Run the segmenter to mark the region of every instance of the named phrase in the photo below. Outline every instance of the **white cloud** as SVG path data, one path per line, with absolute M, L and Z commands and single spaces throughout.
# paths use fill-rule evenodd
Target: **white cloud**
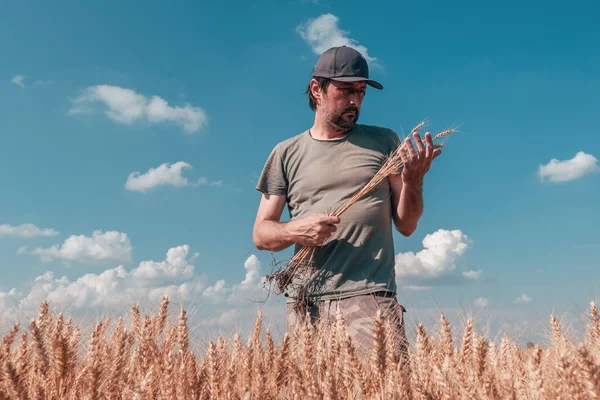
M 7 292 L 0 292 L 0 310 L 4 310 L 17 306 L 18 304 L 19 297 L 21 294 L 17 292 L 18 291 L 14 288 Z
M 24 76 L 20 75 L 15 75 L 10 82 L 17 85 L 23 88 L 25 87 L 24 82 Z
M 465 278 L 470 279 L 476 280 L 480 278 L 482 271 L 480 270 L 470 270 L 468 271 L 464 271 L 462 274 Z
M 401 285 L 408 281 L 415 280 L 433 280 L 448 276 L 455 270 L 458 259 L 463 256 L 472 242 L 466 235 L 459 230 L 448 230 L 441 229 L 431 234 L 427 234 L 422 242 L 424 249 L 416 253 L 410 252 L 400 253 L 396 255 L 395 269 L 398 282 Z
M 197 254 L 190 255 L 189 246 L 185 245 L 169 249 L 164 260 L 159 262 L 153 261 L 143 261 L 135 268 L 128 272 L 122 265 L 112 269 L 108 269 L 99 274 L 90 273 L 86 274 L 74 281 L 70 281 L 66 276 L 56 279 L 53 272 L 49 271 L 35 279 L 27 296 L 20 301 L 20 308 L 31 309 L 36 307 L 45 299 L 59 306 L 82 310 L 91 309 L 111 309 L 118 311 L 125 304 L 141 301 L 142 302 L 155 301 L 167 294 L 173 299 L 187 299 L 203 290 L 205 285 L 202 279 L 194 276 L 194 266 L 190 263 L 197 258 Z
M 580 151 L 571 159 L 563 161 L 559 161 L 558 159 L 551 159 L 548 164 L 539 166 L 538 174 L 541 181 L 562 182 L 570 181 L 578 179 L 589 173 L 600 173 L 600 168 L 597 164 L 598 160 L 593 156 Z
M 240 320 L 244 319 L 244 314 L 241 309 L 235 308 L 225 311 L 216 317 L 210 318 L 205 322 L 209 326 L 229 326 L 234 325 Z
M 489 300 L 487 298 L 479 297 L 474 300 L 475 305 L 479 308 L 484 308 L 489 304 Z
M 526 294 L 522 294 L 521 296 L 517 297 L 518 298 L 514 301 L 517 303 L 528 303 L 532 302 L 532 299 Z
M 146 111 L 149 122 L 157 123 L 167 121 L 172 121 L 181 125 L 182 125 L 187 132 L 195 132 L 199 130 L 202 125 L 206 122 L 207 118 L 205 113 L 201 108 L 188 105 L 184 107 L 170 107 L 167 102 L 158 96 L 153 96 L 148 105 Z
M 208 184 L 212 186 L 219 186 L 223 183 L 221 181 L 213 182 L 209 181 L 205 178 L 201 178 L 196 182 L 191 182 L 181 174 L 185 171 L 184 170 L 193 168 L 190 164 L 182 161 L 171 164 L 164 163 L 155 168 L 150 168 L 145 174 L 138 171 L 129 174 L 125 184 L 126 189 L 132 191 L 147 192 L 157 187 L 166 185 L 178 187 L 189 186 L 197 186 L 203 184 Z
M 211 300 L 213 304 L 221 305 L 231 307 L 247 304 L 249 300 L 259 301 L 266 299 L 266 292 L 263 287 L 265 279 L 260 272 L 262 265 L 255 255 L 251 255 L 245 260 L 244 267 L 246 271 L 245 277 L 241 282 L 234 284 L 230 287 L 226 286 L 225 280 L 219 280 L 213 285 L 205 289 L 202 294 L 206 298 Z
M 27 285 L 22 294 L 15 289 L 0 293 L 0 324 L 5 317 L 24 319 L 23 315 L 34 314 L 42 301 L 47 300 L 54 309 L 68 310 L 69 314 L 86 319 L 91 315 L 123 315 L 131 304 L 135 303 L 146 309 L 153 304 L 157 305 L 163 295 L 169 296 L 173 309 L 183 305 L 189 312 L 189 326 L 193 329 L 216 329 L 220 332 L 236 329 L 241 326 L 253 326 L 258 308 L 262 308 L 265 313 L 263 322 L 271 321 L 281 329 L 285 324 L 285 300 L 280 296 L 271 296 L 268 303 L 262 303 L 268 296 L 262 285 L 261 264 L 255 254 L 248 257 L 244 263 L 245 275 L 239 282 L 230 286 L 222 278 L 209 286 L 204 275 L 198 274 L 193 263 L 198 257 L 198 253 L 191 254 L 189 245 L 183 245 L 169 249 L 163 261 L 143 261 L 129 272 L 122 264 L 98 274 L 92 273 L 86 274 L 73 281 L 65 276 L 58 277 L 50 270 Z
M 421 291 L 430 290 L 431 286 L 410 285 L 409 285 L 403 287 L 404 289 L 412 291 Z
M 16 253 L 23 254 L 27 253 L 38 256 L 45 262 L 57 259 L 87 263 L 96 263 L 129 262 L 131 259 L 132 247 L 129 239 L 126 234 L 115 231 L 111 231 L 103 232 L 99 230 L 93 232 L 91 237 L 80 235 L 72 235 L 64 241 L 62 245 L 54 245 L 48 248 L 37 248 L 28 252 L 27 247 L 21 247 Z
M 263 300 L 267 294 L 263 291 L 260 271 L 261 263 L 255 255 L 251 255 L 244 263 L 246 274 L 242 282 L 227 287 L 225 279 L 218 280 L 212 285 L 208 286 L 205 277 L 195 273 L 193 262 L 198 258 L 198 253 L 191 254 L 189 244 L 170 248 L 164 261 L 143 261 L 129 272 L 121 265 L 98 274 L 88 273 L 71 282 L 66 276 L 56 278 L 53 272 L 49 271 L 39 276 L 31 283 L 29 292 L 25 297 L 17 295 L 16 290 L 6 293 L 0 292 L 0 304 L 18 304 L 22 308 L 35 309 L 44 299 L 62 306 L 66 306 L 76 309 L 94 308 L 121 309 L 124 303 L 142 301 L 156 301 L 166 294 L 175 302 L 187 302 L 201 299 L 217 312 L 254 303 L 247 300 Z
M 177 106 L 170 106 L 165 100 L 158 96 L 153 96 L 149 98 L 130 89 L 107 85 L 98 85 L 86 88 L 81 95 L 73 101 L 73 105 L 68 114 L 73 115 L 89 113 L 95 110 L 91 107 L 95 103 L 101 103 L 106 107 L 105 114 L 111 119 L 119 123 L 130 124 L 144 119 L 148 122 L 153 123 L 172 122 L 182 126 L 186 132 L 191 133 L 199 131 L 207 122 L 207 116 L 203 109 L 187 104 L 183 107 Z
M 188 279 L 192 277 L 194 272 L 194 267 L 190 263 L 197 258 L 198 254 L 194 254 L 188 261 L 189 246 L 185 245 L 169 249 L 165 260 L 160 262 L 148 261 L 141 262 L 138 267 L 131 272 L 131 276 L 139 282 L 142 281 L 163 283 L 166 281 L 178 281 L 184 279 Z
M 215 301 L 218 301 L 220 296 L 224 295 L 223 294 L 228 292 L 228 291 L 225 287 L 225 280 L 222 279 L 217 281 L 214 285 L 208 287 L 204 290 L 202 294 L 205 296 L 209 297 L 214 298 Z
M 59 233 L 53 229 L 45 228 L 41 229 L 36 226 L 28 223 L 15 226 L 13 226 L 6 224 L 0 225 L 0 236 L 7 236 L 16 237 L 31 238 L 41 236 L 55 236 Z
M 259 282 L 260 278 L 260 273 L 261 263 L 255 255 L 251 255 L 244 263 L 244 267 L 247 272 L 244 281 L 242 281 L 242 285 L 253 285 Z
M 310 19 L 296 27 L 296 30 L 300 35 L 311 47 L 314 53 L 320 54 L 331 47 L 345 45 L 353 48 L 360 52 L 367 60 L 371 64 L 375 63 L 377 59 L 368 55 L 368 49 L 363 45 L 361 45 L 354 39 L 347 36 L 350 32 L 342 30 L 338 27 L 339 18 L 329 13 L 320 16 L 314 19 Z

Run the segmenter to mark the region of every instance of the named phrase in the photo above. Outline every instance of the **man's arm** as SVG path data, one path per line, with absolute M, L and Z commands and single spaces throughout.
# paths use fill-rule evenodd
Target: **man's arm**
M 286 202 L 286 195 L 277 195 L 263 194 L 261 200 L 257 214 L 253 232 L 253 239 L 256 247 L 260 250 L 269 250 L 273 252 L 277 252 L 285 249 L 294 243 L 298 243 L 309 246 L 317 246 L 323 244 L 337 229 L 336 224 L 340 223 L 340 218 L 336 216 L 331 216 L 324 214 L 313 214 L 303 218 L 286 222 L 279 222 Z
M 264 194 L 262 195 L 253 230 L 253 239 L 256 247 L 260 250 L 268 250 L 277 252 L 285 249 L 294 243 L 293 239 L 286 229 L 285 223 L 279 222 L 286 202 L 286 195 L 274 195 Z
M 416 182 L 410 185 L 403 182 L 401 174 L 388 176 L 392 192 L 392 207 L 393 221 L 397 230 L 403 235 L 407 237 L 411 235 L 416 230 L 418 222 L 423 212 L 422 182 Z
M 414 149 L 410 136 L 405 137 L 404 144 L 400 149 L 400 154 L 403 162 L 403 166 L 401 174 L 394 174 L 389 176 L 389 180 L 392 192 L 393 214 L 393 220 L 397 230 L 405 236 L 409 236 L 416 230 L 418 222 L 423 212 L 423 199 L 422 195 L 423 181 L 424 177 L 429 170 L 433 160 L 441 154 L 441 150 L 434 147 L 431 134 L 428 131 L 425 135 L 425 144 L 422 140 L 417 131 L 412 134 L 418 149 Z

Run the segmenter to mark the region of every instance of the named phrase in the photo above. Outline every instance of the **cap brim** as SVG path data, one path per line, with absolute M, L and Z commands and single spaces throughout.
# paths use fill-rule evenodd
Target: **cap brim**
M 378 82 L 367 78 L 359 77 L 334 77 L 336 78 L 331 78 L 332 80 L 344 82 L 355 82 L 364 81 L 369 85 L 377 89 L 382 90 L 383 86 Z

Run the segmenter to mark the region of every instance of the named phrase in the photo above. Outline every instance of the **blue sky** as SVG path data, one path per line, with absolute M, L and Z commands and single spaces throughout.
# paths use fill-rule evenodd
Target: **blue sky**
M 45 296 L 73 310 L 123 306 L 115 300 L 137 296 L 143 301 L 156 300 L 165 287 L 174 298 L 199 306 L 207 325 L 220 328 L 243 321 L 257 307 L 246 298 L 262 299 L 258 281 L 269 269 L 272 254 L 253 250 L 252 229 L 260 194 L 253 187 L 272 146 L 310 127 L 314 117 L 303 94 L 318 52 L 331 45 L 346 44 L 359 47 L 369 57 L 372 74 L 386 89 L 367 93 L 359 122 L 390 127 L 400 134 L 427 118 L 432 133 L 460 124 L 460 131 L 451 137 L 425 180 L 425 211 L 417 230 L 409 239 L 395 233 L 396 254 L 407 265 L 399 299 L 409 310 L 408 318 L 437 318 L 437 306 L 457 315 L 469 310 L 498 327 L 507 323 L 516 330 L 540 331 L 552 312 L 581 313 L 598 295 L 600 196 L 598 113 L 600 102 L 600 31 L 593 17 L 600 9 L 591 3 L 506 2 L 494 5 L 471 1 L 457 2 L 343 2 L 298 0 L 285 2 L 183 4 L 179 2 L 58 2 L 11 1 L 2 3 L 0 15 L 0 129 L 2 136 L 0 175 L 4 190 L 0 200 L 0 250 L 3 256 L 0 303 L 7 316 L 25 312 Z M 269 299 L 274 324 L 281 322 L 281 299 Z M 279 262 L 291 254 L 286 251 L 274 255 Z

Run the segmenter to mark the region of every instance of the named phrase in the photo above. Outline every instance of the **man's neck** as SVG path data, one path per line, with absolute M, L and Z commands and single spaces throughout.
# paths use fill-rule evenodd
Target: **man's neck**
M 313 125 L 310 129 L 310 135 L 314 138 L 320 140 L 335 140 L 340 139 L 346 136 L 353 128 L 340 129 L 342 128 L 336 128 L 327 123 L 317 116 Z

